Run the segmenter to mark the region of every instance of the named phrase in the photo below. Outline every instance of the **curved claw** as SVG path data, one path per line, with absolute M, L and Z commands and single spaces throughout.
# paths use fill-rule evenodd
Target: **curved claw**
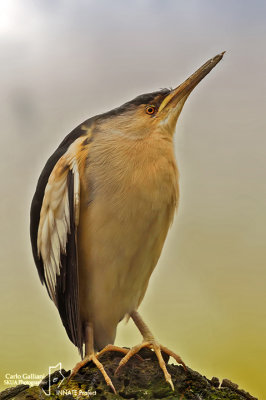
M 153 347 L 155 352 L 160 366 L 164 374 L 165 378 L 165 379 L 170 385 L 173 391 L 174 391 L 174 386 L 171 377 L 170 373 L 167 370 L 165 362 L 162 356 L 161 351 L 160 344 L 159 346 L 156 342 Z

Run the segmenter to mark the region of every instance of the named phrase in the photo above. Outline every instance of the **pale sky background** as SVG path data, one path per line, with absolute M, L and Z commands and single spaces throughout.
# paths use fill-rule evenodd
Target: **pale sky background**
M 180 354 L 188 365 L 209 377 L 228 378 L 261 399 L 266 397 L 266 284 L 266 212 L 265 208 L 266 188 L 266 2 L 262 0 L 182 0 L 87 1 L 83 0 L 0 0 L 0 100 L 1 202 L 0 207 L 1 251 L 0 310 L 1 314 L 0 345 L 0 387 L 5 388 L 3 381 L 6 373 L 48 374 L 48 367 L 61 361 L 65 369 L 71 369 L 78 360 L 78 353 L 67 337 L 56 309 L 40 283 L 32 257 L 29 236 L 29 207 L 38 177 L 45 162 L 65 135 L 83 120 L 117 106 L 139 94 L 179 84 L 208 59 L 226 49 L 225 57 L 194 91 L 185 106 L 179 121 L 175 138 L 177 160 L 179 165 L 181 197 L 179 211 L 169 235 L 161 258 L 152 278 L 140 311 L 160 342 Z M 133 325 L 121 323 L 118 328 L 117 345 L 132 346 L 142 339 Z

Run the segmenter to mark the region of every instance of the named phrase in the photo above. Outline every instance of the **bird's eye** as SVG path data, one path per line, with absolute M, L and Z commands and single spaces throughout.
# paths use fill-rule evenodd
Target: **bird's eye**
M 149 105 L 147 106 L 146 107 L 146 113 L 149 114 L 149 115 L 154 114 L 155 110 L 155 106 Z

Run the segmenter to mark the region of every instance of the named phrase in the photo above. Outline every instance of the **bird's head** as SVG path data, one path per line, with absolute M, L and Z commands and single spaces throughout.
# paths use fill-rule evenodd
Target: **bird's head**
M 176 123 L 185 102 L 191 92 L 197 85 L 217 64 L 223 57 L 224 51 L 209 60 L 179 86 L 171 90 L 166 88 L 156 92 L 141 95 L 117 108 L 100 116 L 101 125 L 108 131 L 134 139 L 146 137 L 157 132 L 161 133 L 165 136 L 172 137 L 175 130 Z

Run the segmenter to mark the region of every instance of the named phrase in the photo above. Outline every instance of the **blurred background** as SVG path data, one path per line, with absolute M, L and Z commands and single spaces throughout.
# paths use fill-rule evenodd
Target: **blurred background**
M 77 351 L 67 338 L 56 309 L 41 285 L 32 259 L 29 235 L 29 208 L 38 177 L 47 159 L 65 135 L 83 120 L 117 106 L 137 95 L 164 87 L 175 87 L 209 58 L 226 49 L 225 57 L 191 94 L 180 117 L 175 138 L 176 154 L 180 172 L 180 206 L 158 265 L 153 275 L 140 311 L 159 341 L 179 353 L 190 367 L 209 377 L 228 378 L 261 399 L 266 397 L 265 377 L 266 335 L 266 251 L 265 247 L 266 225 L 265 197 L 266 193 L 266 124 L 265 120 L 266 90 L 266 2 L 261 0 L 199 0 L 181 1 L 167 0 L 101 1 L 77 0 L 0 0 L 0 101 L 1 203 L 0 207 L 1 251 L 0 310 L 1 314 L 0 347 L 0 386 L 3 390 L 5 373 L 48 374 L 48 367 L 61 361 L 64 368 L 70 370 L 79 359 Z M 142 339 L 133 324 L 121 322 L 118 329 L 117 344 L 131 347 Z

